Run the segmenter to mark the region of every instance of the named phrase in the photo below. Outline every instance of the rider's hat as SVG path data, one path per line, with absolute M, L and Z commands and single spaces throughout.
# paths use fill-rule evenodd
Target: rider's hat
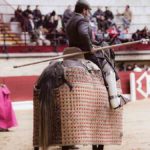
M 85 6 L 85 8 L 89 9 L 90 11 L 91 9 L 90 5 L 87 0 L 78 0 L 76 4 L 76 5 L 80 5 Z

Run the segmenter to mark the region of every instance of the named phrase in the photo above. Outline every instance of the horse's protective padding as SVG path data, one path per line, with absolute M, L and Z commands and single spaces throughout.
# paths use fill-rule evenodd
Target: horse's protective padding
M 65 67 L 64 69 L 65 79 L 71 83 L 73 87 L 72 90 L 65 84 L 61 85 L 60 87 L 54 90 L 55 97 L 51 105 L 51 118 L 48 124 L 49 130 L 48 136 L 49 142 L 48 140 L 49 145 L 76 145 L 91 144 L 89 145 L 98 144 L 106 145 L 113 144 L 121 144 L 122 138 L 122 108 L 115 110 L 111 109 L 108 98 L 108 93 L 104 84 L 104 81 L 100 70 L 90 71 L 84 68 L 80 67 Z M 39 116 L 40 108 L 39 104 L 38 95 L 36 91 L 34 93 L 34 134 L 33 143 L 35 146 L 39 145 L 39 126 L 40 122 L 38 118 Z

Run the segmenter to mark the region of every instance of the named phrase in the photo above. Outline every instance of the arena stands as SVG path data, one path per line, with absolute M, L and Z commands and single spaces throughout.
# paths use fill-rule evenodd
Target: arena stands
M 0 6 L 2 11 L 1 12 L 1 22 L 10 24 L 11 32 L 13 32 L 18 33 L 22 41 L 15 42 L 7 41 L 5 37 L 5 39 L 3 34 L 3 41 L 5 40 L 7 43 L 14 45 L 16 43 L 17 45 L 23 43 L 27 44 L 28 45 L 35 45 L 39 42 L 36 42 L 35 36 L 31 30 L 31 27 L 29 30 L 28 24 L 26 27 L 26 23 L 28 23 L 28 15 L 30 16 L 29 19 L 33 17 L 33 21 L 36 22 L 35 28 L 37 25 L 37 20 L 39 20 L 44 17 L 44 23 L 45 21 L 47 16 L 48 18 L 49 24 L 47 29 L 46 25 L 40 24 L 45 27 L 44 28 L 45 37 L 52 43 L 51 41 L 54 36 L 59 37 L 56 35 L 61 34 L 62 36 L 63 32 L 59 29 L 63 26 L 58 24 L 62 23 L 61 22 L 61 17 L 63 13 L 69 4 L 72 4 L 72 9 L 73 11 L 73 6 L 75 2 L 76 1 L 68 1 L 68 4 L 65 0 L 65 6 L 62 0 L 59 4 L 56 0 L 53 4 L 49 4 L 45 1 L 39 2 L 39 6 L 34 2 L 22 1 L 21 0 L 19 5 L 17 1 L 7 0 L 9 1 L 0 1 L 2 5 Z M 139 0 L 138 4 L 137 1 L 133 1 L 119 2 L 115 0 L 110 3 L 110 2 L 106 0 L 105 2 L 95 2 L 88 0 L 90 1 L 88 2 L 92 4 L 92 9 L 91 14 L 94 14 L 98 7 L 104 12 L 106 11 L 105 8 L 110 12 L 112 12 L 112 13 L 114 20 L 111 20 L 111 23 L 115 24 L 116 32 L 118 35 L 119 40 L 115 41 L 115 43 L 121 42 L 125 42 L 129 40 L 131 40 L 133 32 L 134 34 L 138 30 L 143 30 L 145 26 L 148 30 L 150 26 L 149 22 L 150 18 L 149 6 L 150 8 L 148 1 L 144 1 Z M 126 29 L 122 29 L 123 25 L 122 19 L 123 16 L 117 14 L 121 14 L 124 12 L 125 8 L 128 4 L 132 13 L 132 16 L 130 28 Z M 115 31 L 111 29 L 113 28 L 111 27 L 107 27 L 104 32 L 100 31 L 98 31 L 98 32 L 97 36 L 99 41 L 100 39 L 99 38 L 107 38 L 108 35 L 111 36 L 111 33 Z M 20 15 L 19 14 L 21 11 L 23 14 L 22 19 L 20 20 L 24 20 L 23 23 L 17 18 L 16 19 L 16 14 Z M 35 11 L 35 7 L 38 7 L 36 12 L 38 12 L 38 16 L 37 14 L 36 17 L 33 15 Z M 50 26 L 54 26 L 55 30 L 57 25 L 57 32 L 56 32 L 52 29 L 50 29 Z M 30 4 L 29 9 L 29 11 L 28 10 L 27 5 Z M 54 17 L 54 24 L 51 22 Z M 16 24 L 20 21 L 20 26 Z M 110 19 L 109 17 L 108 23 L 105 24 L 109 24 Z M 18 6 L 20 10 L 18 11 L 17 11 Z M 29 12 L 31 12 L 27 14 L 26 12 Z M 97 21 L 98 25 L 99 27 L 99 23 Z M 58 42 L 58 37 L 55 41 L 57 40 Z M 19 13 L 16 13 L 16 11 L 19 12 Z M 21 29 L 22 27 L 22 31 L 21 33 Z M 15 17 L 14 15 L 15 12 Z M 32 14 L 33 16 L 30 15 Z

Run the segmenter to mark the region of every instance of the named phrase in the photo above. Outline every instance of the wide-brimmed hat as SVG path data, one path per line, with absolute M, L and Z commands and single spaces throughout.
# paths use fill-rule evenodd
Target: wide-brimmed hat
M 90 4 L 89 4 L 87 0 L 78 0 L 76 3 L 76 5 L 85 5 L 86 8 L 90 10 L 91 10 Z
M 75 47 L 68 47 L 64 49 L 63 54 L 64 55 L 71 54 L 81 52 L 83 51 L 79 48 Z M 84 59 L 84 54 L 80 54 L 82 55 L 69 56 L 71 57 L 64 58 L 64 60 L 69 59 Z

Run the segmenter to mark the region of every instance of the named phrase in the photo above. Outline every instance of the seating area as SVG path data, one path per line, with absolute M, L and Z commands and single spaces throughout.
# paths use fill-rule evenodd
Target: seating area
M 19 34 L 15 33 L 13 33 L 10 27 L 10 23 L 5 23 L 1 22 L 0 25 L 0 46 L 4 46 L 5 44 L 5 46 L 16 45 L 22 45 L 23 43 L 23 42 Z
M 62 44 L 59 41 L 59 39 L 55 39 L 54 42 L 50 41 L 51 45 L 49 46 L 46 45 L 38 46 L 37 43 L 31 42 L 31 37 L 28 32 L 24 31 L 22 31 L 21 26 L 19 22 L 13 21 L 14 15 L 14 13 L 18 5 L 17 1 L 9 0 L 7 2 L 7 4 L 5 1 L 1 2 L 2 4 L 0 7 L 1 8 L 0 15 L 0 53 L 5 52 L 13 53 L 19 52 L 17 53 L 24 52 L 52 52 L 50 51 L 56 52 L 63 51 L 63 48 L 67 46 L 66 42 Z M 92 4 L 92 9 L 91 13 L 93 14 L 97 9 L 97 7 L 100 7 L 102 11 L 105 11 L 105 6 L 109 6 L 107 7 L 113 12 L 114 16 L 114 22 L 115 22 L 117 26 L 122 26 L 122 18 L 119 16 L 117 16 L 117 13 L 121 13 L 125 10 L 125 6 L 129 4 L 132 11 L 133 17 L 131 24 L 129 28 L 125 37 L 131 38 L 133 33 L 135 33 L 138 29 L 141 30 L 145 27 L 147 27 L 149 34 L 150 28 L 150 9 L 149 2 L 148 0 L 142 1 L 142 0 L 138 2 L 134 0 L 130 1 L 119 1 L 115 0 L 111 2 L 107 0 L 103 2 L 101 1 L 95 2 L 88 0 L 90 1 L 88 2 Z M 42 14 L 47 15 L 54 11 L 59 15 L 62 16 L 63 13 L 67 6 L 67 5 L 71 4 L 72 10 L 73 11 L 73 7 L 75 3 L 75 1 L 65 1 L 64 5 L 64 1 L 58 2 L 57 0 L 52 3 L 53 4 L 48 4 L 47 1 L 43 0 L 44 1 L 39 0 L 39 4 L 43 4 L 38 6 L 40 7 L 39 8 L 42 13 Z M 138 44 L 139 45 L 135 45 L 128 47 L 129 46 L 118 48 L 120 49 L 116 49 L 116 51 L 129 50 L 150 50 L 150 46 L 149 44 L 145 46 Z M 27 1 L 20 1 L 21 6 L 22 10 L 25 10 L 27 6 L 30 3 Z M 35 1 L 31 1 L 30 4 L 32 10 L 34 10 L 36 5 Z

